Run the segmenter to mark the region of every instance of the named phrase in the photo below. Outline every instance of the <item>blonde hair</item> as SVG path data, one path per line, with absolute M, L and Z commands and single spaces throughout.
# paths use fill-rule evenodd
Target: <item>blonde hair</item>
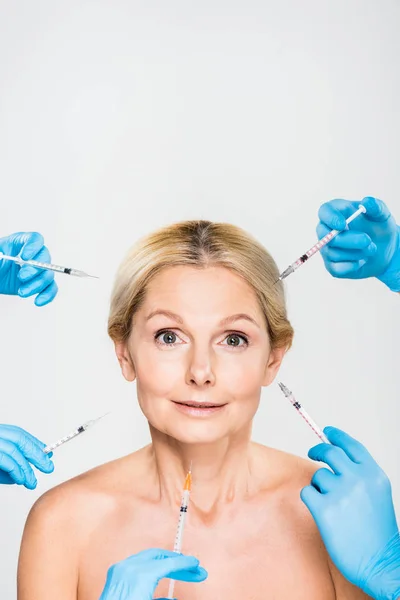
M 254 289 L 265 317 L 272 348 L 283 347 L 290 348 L 293 338 L 293 329 L 287 317 L 283 287 L 281 282 L 275 283 L 278 279 L 279 273 L 275 262 L 265 248 L 247 232 L 236 226 L 226 223 L 217 223 L 204 220 L 191 220 L 176 223 L 158 230 L 145 237 L 133 246 L 118 269 L 112 293 L 108 325 L 108 334 L 114 342 L 127 340 L 130 334 L 133 316 L 142 304 L 150 280 L 164 268 L 183 265 L 200 268 L 219 266 L 229 269 L 239 275 Z

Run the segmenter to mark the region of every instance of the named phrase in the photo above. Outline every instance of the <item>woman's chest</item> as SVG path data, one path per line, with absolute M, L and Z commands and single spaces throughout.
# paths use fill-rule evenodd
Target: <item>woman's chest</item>
M 335 594 L 322 547 L 313 535 L 304 535 L 278 521 L 258 523 L 249 516 L 247 522 L 235 520 L 222 526 L 194 526 L 188 521 L 184 534 L 182 552 L 197 557 L 208 573 L 207 579 L 200 583 L 176 582 L 174 596 L 180 600 L 287 600 L 335 600 Z M 103 527 L 90 539 L 83 555 L 80 567 L 78 600 L 98 600 L 104 587 L 108 567 L 147 548 L 172 549 L 175 530 L 174 524 L 166 525 L 164 520 L 156 518 L 151 523 L 137 522 L 134 527 Z M 168 594 L 169 579 L 162 579 L 154 592 L 154 598 L 166 598 Z
M 329 573 L 325 561 L 312 561 L 295 545 L 290 546 L 271 539 L 265 542 L 250 540 L 233 540 L 228 536 L 216 536 L 211 534 L 208 541 L 194 545 L 188 543 L 184 553 L 195 555 L 208 573 L 207 579 L 201 583 L 175 582 L 175 597 L 181 600 L 266 600 L 288 600 L 332 600 L 336 598 Z M 166 598 L 168 591 L 168 581 L 161 581 L 154 594 L 154 598 Z

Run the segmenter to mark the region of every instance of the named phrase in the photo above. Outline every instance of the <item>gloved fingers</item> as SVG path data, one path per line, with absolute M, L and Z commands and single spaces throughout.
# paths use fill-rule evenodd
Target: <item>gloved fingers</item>
M 170 577 L 178 581 L 192 582 L 192 583 L 204 581 L 208 576 L 208 572 L 204 568 L 199 565 L 197 567 L 178 570 L 173 569 L 167 577 Z M 171 561 L 174 559 L 166 559 Z
M 11 256 L 17 256 L 27 244 L 27 258 L 24 254 L 24 260 L 34 257 L 32 256 L 41 250 L 44 244 L 44 240 L 40 233 L 33 232 L 17 232 L 10 235 L 0 238 L 0 251 Z
M 0 425 L 0 443 L 2 439 L 7 440 L 17 446 L 23 455 L 36 467 L 41 471 L 45 473 L 51 473 L 54 469 L 54 464 L 50 459 L 53 453 L 45 454 L 43 451 L 46 445 L 28 432 L 21 428 L 11 425 Z
M 349 217 L 358 209 L 360 202 L 356 202 L 340 199 L 335 199 L 321 205 L 318 213 L 318 217 L 322 223 L 326 225 L 330 230 L 335 229 L 342 231 L 346 226 L 346 219 Z
M 358 441 L 345 432 L 337 428 L 330 426 L 324 427 L 324 432 L 331 443 L 336 447 L 342 449 L 351 460 L 353 463 L 360 464 L 364 463 L 372 458 L 367 449 Z
M 44 271 L 45 270 L 36 268 L 30 265 L 22 265 L 18 273 L 18 278 L 22 283 L 26 283 L 36 277 L 40 274 L 44 272 Z
M 121 572 L 125 578 L 131 572 L 133 576 L 137 572 L 143 576 L 147 576 L 156 583 L 166 577 L 184 581 L 193 582 L 203 581 L 207 576 L 207 572 L 203 568 L 199 566 L 199 560 L 192 556 L 188 556 L 162 549 L 152 548 L 131 556 L 113 566 L 109 569 L 107 577 L 112 579 L 114 577 L 118 578 Z
M 5 485 L 18 484 L 15 480 L 10 477 L 8 473 L 2 470 L 1 463 L 0 466 L 0 485 Z M 21 471 L 21 478 L 23 478 L 23 475 Z
M 7 453 L 0 450 L 0 473 L 1 483 L 6 484 L 15 484 L 20 485 L 24 482 L 25 478 L 24 474 L 22 470 L 19 466 L 17 462 Z
M 198 559 L 192 556 L 179 555 L 175 555 L 175 557 L 167 558 L 161 561 L 151 564 L 151 573 L 157 580 L 157 582 L 166 577 L 188 582 L 199 582 L 205 580 L 208 574 L 206 570 L 200 567 Z
M 151 567 L 157 564 L 166 564 L 165 561 L 169 559 L 175 560 L 180 569 L 186 568 L 197 567 L 199 563 L 197 558 L 177 553 L 173 551 L 159 548 L 151 548 L 142 551 L 129 557 L 113 566 L 112 569 L 123 565 L 125 567 L 132 565 L 133 569 L 137 567 L 141 569 L 146 568 L 150 563 Z
M 54 272 L 49 270 L 37 269 L 28 265 L 21 267 L 18 277 L 26 285 L 21 285 L 18 293 L 23 297 L 27 297 L 31 295 L 38 294 L 35 300 L 35 305 L 39 307 L 44 306 L 51 302 L 54 299 L 58 292 L 58 287 L 54 279 Z M 45 246 L 34 258 L 39 261 L 48 263 L 52 261 L 49 252 Z M 35 286 L 39 286 L 39 290 L 34 291 Z
M 42 270 L 37 276 L 30 280 L 26 283 L 21 284 L 18 290 L 18 295 L 24 298 L 41 293 L 43 291 L 54 281 L 54 273 L 50 271 L 44 271 Z
M 21 269 L 18 276 L 21 281 L 28 281 L 34 277 L 46 271 L 46 269 L 41 269 L 32 265 L 22 265 Z M 50 253 L 46 247 L 47 246 L 43 246 L 35 255 L 31 257 L 32 260 L 36 260 L 39 262 L 50 263 L 51 261 Z M 31 260 L 29 259 L 23 259 L 26 260 Z M 49 271 L 52 273 L 54 271 Z
M 375 255 L 377 251 L 377 247 L 373 242 L 369 247 L 363 250 L 348 250 L 336 248 L 330 248 L 328 247 L 324 248 L 323 258 L 330 262 L 354 262 L 369 258 Z
M 18 278 L 19 278 L 21 282 L 25 283 L 31 280 L 41 274 L 48 272 L 52 273 L 54 278 L 54 272 L 50 271 L 47 271 L 43 269 L 37 268 L 31 265 L 22 265 L 18 274 Z M 50 254 L 47 248 L 44 245 L 34 256 L 29 257 L 39 262 L 50 263 L 51 259 Z M 31 260 L 29 259 L 23 259 L 26 260 Z
M 30 462 L 42 472 L 48 474 L 54 472 L 54 464 L 51 460 L 48 455 L 43 452 L 43 450 L 39 450 L 36 445 L 29 440 L 24 440 L 19 447 L 21 451 L 29 462 Z
M 146 549 L 136 554 L 132 555 L 122 562 L 132 562 L 132 564 L 137 564 L 140 562 L 147 562 L 151 560 L 162 560 L 168 558 L 175 557 L 180 555 L 173 551 L 159 548 L 149 548 L 151 549 Z
M 4 438 L 13 442 L 19 445 L 23 439 L 27 439 L 36 444 L 39 449 L 43 449 L 46 445 L 45 443 L 41 441 L 30 433 L 22 428 L 18 426 L 6 424 L 0 424 L 0 438 Z
M 186 577 L 198 576 L 199 560 L 192 556 L 187 556 L 168 550 L 156 548 L 151 548 L 135 554 L 118 564 L 123 565 L 127 567 L 131 564 L 134 569 L 138 568 L 141 572 L 150 570 L 153 576 L 159 580 L 165 577 L 170 577 L 177 579 L 179 575 L 183 576 L 186 571 Z M 185 581 L 193 580 L 185 578 Z
M 22 446 L 21 450 L 28 461 L 32 463 L 37 469 L 44 473 L 49 474 L 54 471 L 54 464 L 51 460 L 48 454 L 44 453 L 43 450 L 38 450 L 36 446 L 29 441 L 25 441 L 27 442 Z
M 35 258 L 40 252 L 44 246 L 44 238 L 40 233 L 36 232 L 30 232 L 28 233 L 20 234 L 21 248 L 20 253 L 22 260 L 29 260 Z M 36 260 L 40 260 L 39 258 Z
M 349 470 L 349 466 L 350 460 L 342 448 L 326 443 L 321 443 L 311 448 L 308 453 L 309 458 L 316 461 L 325 462 L 337 475 L 341 475 Z
M 2 470 L 6 471 L 15 481 L 16 483 L 25 485 L 29 489 L 33 489 L 37 486 L 37 481 L 32 468 L 31 467 L 28 462 L 20 451 L 19 448 L 7 440 L 0 440 L 0 454 L 4 456 Z M 22 471 L 23 477 L 21 482 L 20 475 L 20 471 Z M 11 460 L 9 462 L 6 457 L 7 455 Z
M 323 257 L 325 266 L 327 270 L 333 277 L 338 278 L 343 278 L 354 279 L 361 278 L 362 274 L 360 269 L 366 264 L 367 260 L 364 259 L 357 261 L 330 262 Z
M 317 489 L 320 493 L 325 494 L 333 490 L 336 482 L 336 476 L 329 470 L 325 468 L 321 468 L 316 471 L 313 476 L 311 480 L 311 485 Z
M 58 286 L 55 281 L 52 281 L 36 298 L 34 302 L 36 306 L 41 307 L 39 306 L 44 306 L 51 302 L 54 299 L 58 292 Z
M 318 513 L 319 507 L 320 509 L 322 499 L 322 495 L 311 485 L 305 487 L 301 490 L 300 495 L 301 499 L 307 507 L 314 518 Z
M 365 197 L 361 203 L 363 205 L 364 205 L 367 211 L 364 215 L 366 219 L 377 222 L 385 222 L 392 216 L 387 206 L 383 201 L 373 197 Z

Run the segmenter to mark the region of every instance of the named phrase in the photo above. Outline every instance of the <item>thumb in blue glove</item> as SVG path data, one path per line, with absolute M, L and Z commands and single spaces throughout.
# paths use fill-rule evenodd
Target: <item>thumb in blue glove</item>
M 31 464 L 44 473 L 51 473 L 54 469 L 54 465 L 50 458 L 53 453 L 45 454 L 43 451 L 45 444 L 26 431 L 16 426 L 10 425 L 0 425 L 0 484 L 14 484 L 23 485 L 28 489 L 33 489 L 37 486 L 37 481 L 33 470 Z
M 201 582 L 207 578 L 207 571 L 200 566 L 198 561 L 195 557 L 182 555 L 171 551 L 159 549 L 148 549 L 131 556 L 124 560 L 112 566 L 108 571 L 105 587 L 99 600 L 152 600 L 156 587 L 161 579 L 168 578 L 189 582 Z
M 342 232 L 320 251 L 326 268 L 331 275 L 338 278 L 358 279 L 370 277 L 375 277 L 384 283 L 393 291 L 400 292 L 400 229 L 385 203 L 372 197 L 365 197 L 361 203 L 366 208 L 367 212 L 359 216 L 348 226 L 348 230 Z M 319 216 L 320 221 L 317 227 L 317 233 L 319 240 L 333 229 L 343 230 L 347 227 L 345 220 L 357 209 L 360 203 L 338 199 L 325 203 L 320 207 Z
M 323 468 L 315 471 L 310 485 L 302 489 L 301 498 L 308 508 L 316 523 L 327 550 L 335 565 L 349 581 L 377 600 L 397 600 L 400 596 L 400 537 L 393 504 L 390 481 L 363 445 L 344 432 L 333 427 L 326 427 L 324 431 L 332 445 L 328 444 L 320 444 L 310 449 L 308 456 L 313 460 L 322 461 L 329 465 L 333 471 Z
M 18 295 L 23 298 L 38 294 L 35 300 L 35 306 L 43 306 L 53 300 L 57 294 L 58 288 L 54 280 L 54 272 L 35 268 L 29 265 L 23 265 L 22 267 L 13 261 L 2 260 L 0 255 L 0 294 L 14 295 Z M 13 256 L 20 256 L 24 260 L 34 259 L 43 262 L 51 262 L 51 258 L 48 250 L 44 245 L 43 237 L 38 233 L 15 233 L 6 237 L 0 238 L 0 252 L 6 255 Z

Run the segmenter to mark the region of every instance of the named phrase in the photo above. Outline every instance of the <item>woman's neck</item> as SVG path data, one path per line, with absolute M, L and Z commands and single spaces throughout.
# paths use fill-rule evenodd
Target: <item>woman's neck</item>
M 230 438 L 226 438 L 215 443 L 199 444 L 183 444 L 172 438 L 150 427 L 152 442 L 150 449 L 153 475 L 160 490 L 160 496 L 174 507 L 180 502 L 184 480 L 191 465 L 193 483 L 192 487 L 191 504 L 201 512 L 207 514 L 218 512 L 224 505 L 239 502 L 245 498 L 254 491 L 254 454 L 252 445 L 250 441 L 251 428 L 241 432 Z

